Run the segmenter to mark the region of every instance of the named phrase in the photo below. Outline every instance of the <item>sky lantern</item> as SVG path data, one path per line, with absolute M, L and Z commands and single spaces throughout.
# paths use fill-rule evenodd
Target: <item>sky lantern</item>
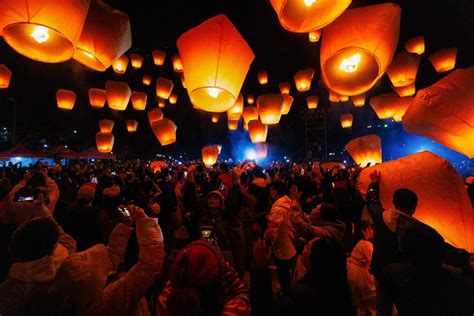
M 404 97 L 400 97 L 396 103 L 394 105 L 394 113 L 393 118 L 395 122 L 401 122 L 404 115 L 409 107 L 410 107 L 414 100 L 414 97 L 408 96 Z
M 57 104 L 59 109 L 68 110 L 72 110 L 74 106 L 76 99 L 76 93 L 73 91 L 62 89 L 58 89 L 56 95 Z
M 143 92 L 140 92 L 134 91 L 131 96 L 132 104 L 134 110 L 145 110 L 147 103 L 147 94 Z
M 249 121 L 253 120 L 257 120 L 259 115 L 257 107 L 253 106 L 248 106 L 243 109 L 242 118 L 243 116 L 244 121 L 248 123 Z
M 288 94 L 290 93 L 291 85 L 289 82 L 283 82 L 279 84 L 280 93 L 283 94 Z
M 89 101 L 92 107 L 99 108 L 103 108 L 105 104 L 107 97 L 106 91 L 102 89 L 95 88 L 91 88 L 88 90 L 89 100 Z
M 176 141 L 176 133 L 177 127 L 174 123 L 174 122 L 166 118 L 151 123 L 151 127 L 155 135 L 159 141 L 162 146 L 170 145 Z
M 154 59 L 154 64 L 158 66 L 162 66 L 163 65 L 166 58 L 167 53 L 166 52 L 161 50 L 156 49 L 152 51 L 153 61 Z
M 234 120 L 228 119 L 227 123 L 228 127 L 229 130 L 233 131 L 238 129 L 239 120 Z
M 152 80 L 152 76 L 150 75 L 148 75 L 144 74 L 142 78 L 142 83 L 147 86 L 149 86 L 150 85 Z
M 349 96 L 340 96 L 340 100 L 341 102 L 345 102 L 349 101 Z
M 73 58 L 80 63 L 94 70 L 101 71 L 105 71 L 114 61 L 125 53 L 131 46 L 132 42 L 130 21 L 128 15 L 124 12 L 115 9 L 105 3 L 101 0 L 96 1 L 92 1 L 88 13 L 87 17 L 74 53 Z
M 405 86 L 414 83 L 416 78 L 417 73 L 420 61 L 420 56 L 408 53 L 404 51 L 401 51 L 395 55 L 390 65 L 387 69 L 387 74 L 392 82 L 393 86 L 398 87 Z
M 361 93 L 363 94 L 352 96 L 351 98 L 353 102 L 355 108 L 356 107 L 361 107 L 365 105 L 365 101 L 366 97 L 365 93 Z
M 100 132 L 96 133 L 96 145 L 99 152 L 104 153 L 109 153 L 113 150 L 114 142 L 114 137 L 112 133 L 108 132 L 108 133 L 107 133 Z
M 254 104 L 255 100 L 255 98 L 253 94 L 249 94 L 248 96 L 247 94 L 247 103 L 250 105 Z
M 159 99 L 158 102 L 158 107 L 161 108 L 165 108 L 166 106 L 166 101 L 162 99 Z
M 127 56 L 125 55 L 124 55 L 115 60 L 115 61 L 112 65 L 114 72 L 121 74 L 125 73 L 128 66 L 129 60 Z
M 399 122 L 405 113 L 407 109 L 413 102 L 413 98 L 408 96 L 406 97 L 400 97 L 394 93 L 389 93 L 385 94 L 381 94 L 370 99 L 370 104 L 376 113 L 379 119 L 383 119 L 392 118 L 396 121 Z
M 414 134 L 429 138 L 445 146 L 464 154 L 470 158 L 474 158 L 474 67 L 470 67 L 466 69 L 458 69 L 429 87 L 418 91 L 412 104 L 407 111 L 403 119 L 403 125 L 405 130 Z
M 257 107 L 260 118 L 263 124 L 271 125 L 279 123 L 283 106 L 283 102 L 284 100 L 282 94 L 266 94 L 258 97 L 257 100 Z
M 425 46 L 424 37 L 422 36 L 418 36 L 413 38 L 406 41 L 405 44 L 405 48 L 408 53 L 414 53 L 419 55 L 423 54 L 425 50 Z
M 239 95 L 236 101 L 227 111 L 227 115 L 230 120 L 239 120 L 240 116 L 241 116 L 243 111 L 243 107 L 244 103 L 242 94 L 239 94 Z
M 156 92 L 157 96 L 163 99 L 168 99 L 172 92 L 174 85 L 172 81 L 168 79 L 161 77 L 159 77 L 156 82 Z
M 268 153 L 268 148 L 266 143 L 264 142 L 260 142 L 262 143 L 255 143 L 254 145 L 254 149 L 256 157 L 256 159 L 264 159 L 267 157 Z
M 183 64 L 181 59 L 179 55 L 173 55 L 172 58 L 172 63 L 174 71 L 178 73 L 182 73 L 183 71 Z
M 169 103 L 172 104 L 176 104 L 178 99 L 178 95 L 174 93 L 172 93 L 171 95 L 170 93 L 169 99 Z
M 138 121 L 134 120 L 127 120 L 126 123 L 127 131 L 131 133 L 133 133 L 137 131 L 138 125 L 139 124 Z
M 211 122 L 214 123 L 218 123 L 219 119 L 219 115 L 217 114 L 212 114 L 211 118 Z
M 148 111 L 147 115 L 148 117 L 149 123 L 152 124 L 152 123 L 160 120 L 163 119 L 164 115 L 162 111 L 158 108 L 154 108 L 153 110 Z
M 371 181 L 369 175 L 375 170 L 381 172 L 380 189 L 380 199 L 384 209 L 393 209 L 392 199 L 395 191 L 400 188 L 407 188 L 415 192 L 418 197 L 418 203 L 414 217 L 424 223 L 432 227 L 444 237 L 445 241 L 458 248 L 462 248 L 470 252 L 474 252 L 474 211 L 462 178 L 448 161 L 430 152 L 424 151 L 380 164 L 363 170 L 359 178 L 357 186 L 364 196 Z
M 215 164 L 217 161 L 219 153 L 219 150 L 217 146 L 215 145 L 211 146 L 206 146 L 202 148 L 202 159 L 203 163 L 209 166 Z
M 330 102 L 342 102 L 341 98 L 343 98 L 339 94 L 331 90 L 329 90 L 329 95 L 328 97 Z
M 283 99 L 282 109 L 281 114 L 283 115 L 287 115 L 291 109 L 292 104 L 294 99 L 292 96 L 288 95 L 282 95 Z
M 381 140 L 379 136 L 372 134 L 353 139 L 348 142 L 345 148 L 351 156 L 357 165 L 365 168 L 369 162 L 372 166 L 382 162 L 382 157 Z
M 69 60 L 73 55 L 75 48 L 80 37 L 89 8 L 90 0 L 64 1 L 31 0 L 19 1 L 14 1 L 2 0 L 0 3 L 0 29 L 1 35 L 7 44 L 20 54 L 37 61 L 52 63 L 57 63 Z
M 106 88 L 107 100 L 109 108 L 116 110 L 123 111 L 127 108 L 132 92 L 130 88 L 126 82 L 106 81 Z
M 329 24 L 342 14 L 347 9 L 352 0 L 269 0 L 278 16 L 279 21 L 283 28 L 291 32 L 302 33 L 306 33 L 311 31 L 318 30 Z
M 340 121 L 342 128 L 351 128 L 353 123 L 353 118 L 352 114 L 341 114 L 340 117 Z
M 370 89 L 384 73 L 391 61 L 398 43 L 400 20 L 400 7 L 393 3 L 375 5 L 356 8 L 348 10 L 332 23 L 325 28 L 320 51 L 320 60 L 323 80 L 329 88 L 341 95 L 353 96 L 363 93 Z
M 456 48 L 442 48 L 431 54 L 428 58 L 431 63 L 437 72 L 440 73 L 448 71 L 454 68 L 456 64 L 456 57 L 458 49 Z
M 0 89 L 4 89 L 9 87 L 10 82 L 12 74 L 12 73 L 6 65 L 0 64 Z
M 308 109 L 316 109 L 318 107 L 319 97 L 317 96 L 309 96 L 306 98 L 307 104 Z
M 268 82 L 268 72 L 266 71 L 262 71 L 264 72 L 258 72 L 257 77 L 258 75 L 258 80 L 261 85 L 266 85 Z
M 103 119 L 104 120 L 99 120 L 99 126 L 100 132 L 105 133 L 112 133 L 114 125 L 115 124 L 113 120 Z
M 177 44 L 184 68 L 184 72 L 188 89 L 187 89 L 191 102 L 204 111 L 213 112 L 225 112 L 235 103 L 250 66 L 255 56 L 249 46 L 228 18 L 224 15 L 217 15 L 185 33 L 178 39 Z
M 392 89 L 401 97 L 409 96 L 413 96 L 416 92 L 416 88 L 415 83 L 410 84 L 405 86 L 399 87 L 392 86 Z
M 308 33 L 308 38 L 310 42 L 318 42 L 321 36 L 321 30 L 316 30 Z
M 294 76 L 294 79 L 297 90 L 301 92 L 307 91 L 309 90 L 311 86 L 311 82 L 314 76 L 315 72 L 316 71 L 312 68 L 306 68 L 308 69 L 298 71 Z
M 268 130 L 268 126 L 262 123 L 260 119 L 255 119 L 257 120 L 250 120 L 248 123 L 248 130 L 252 143 L 256 143 L 265 142 L 267 137 Z
M 142 55 L 135 53 L 131 53 L 130 56 L 131 64 L 134 69 L 138 69 L 142 67 L 143 62 L 144 58 Z

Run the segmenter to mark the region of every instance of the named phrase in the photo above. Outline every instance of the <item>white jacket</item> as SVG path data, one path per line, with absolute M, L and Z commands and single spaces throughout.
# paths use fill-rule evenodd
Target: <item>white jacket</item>
M 291 203 L 291 199 L 286 195 L 275 201 L 267 218 L 268 220 L 268 228 L 265 234 L 266 238 L 272 240 L 274 254 L 277 259 L 286 260 L 293 258 L 297 252 L 293 244 L 292 239 L 294 239 L 295 235 L 294 229 L 288 217 L 288 213 L 290 212 Z

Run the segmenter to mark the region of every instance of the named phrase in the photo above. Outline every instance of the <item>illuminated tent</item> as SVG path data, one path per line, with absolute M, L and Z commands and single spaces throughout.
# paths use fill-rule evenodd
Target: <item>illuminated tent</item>
M 345 148 L 351 156 L 357 165 L 364 167 L 369 163 L 372 165 L 382 162 L 382 157 L 381 140 L 379 136 L 372 134 L 357 138 L 356 138 L 348 142 Z

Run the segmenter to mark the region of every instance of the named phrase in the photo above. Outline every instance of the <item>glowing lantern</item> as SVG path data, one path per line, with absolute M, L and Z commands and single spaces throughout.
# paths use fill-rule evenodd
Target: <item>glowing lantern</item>
M 187 89 L 186 81 L 183 73 L 180 78 L 181 80 L 182 85 L 184 89 Z
M 365 105 L 365 102 L 366 96 L 364 92 L 363 94 L 357 95 L 351 97 L 354 105 L 354 107 L 361 107 Z
M 341 95 L 353 96 L 363 93 L 370 89 L 384 73 L 391 61 L 398 42 L 400 19 L 400 9 L 398 5 L 390 3 L 356 8 L 348 10 L 335 21 L 325 28 L 320 51 L 320 60 L 323 80 L 330 89 Z
M 9 86 L 12 74 L 12 73 L 8 68 L 8 67 L 2 64 L 0 64 L 0 89 L 8 88 Z
M 316 71 L 312 68 L 306 68 L 308 69 L 298 71 L 295 75 L 294 78 L 295 83 L 297 90 L 301 92 L 308 91 L 310 88 L 312 79 Z
M 278 0 L 270 0 L 271 3 L 278 16 L 278 18 L 282 27 L 291 32 L 304 33 L 320 29 L 331 23 L 333 21 L 345 11 L 350 4 L 351 0 Z
M 169 98 L 169 103 L 172 104 L 176 104 L 178 99 L 178 95 L 173 93 L 172 93 Z
M 96 134 L 96 143 L 98 151 L 104 153 L 109 153 L 112 151 L 114 144 L 114 137 L 112 133 L 107 133 L 99 132 L 97 133 Z
M 166 104 L 165 100 L 160 100 L 162 99 L 158 100 L 158 107 L 161 108 L 165 108 Z
M 105 104 L 107 98 L 106 91 L 102 89 L 92 88 L 88 89 L 89 101 L 92 107 L 99 108 L 103 108 Z
M 138 121 L 134 120 L 127 120 L 126 123 L 127 131 L 131 133 L 133 133 L 137 131 L 138 125 Z
M 340 102 L 342 101 L 341 97 L 342 96 L 337 93 L 331 90 L 329 90 L 329 101 L 332 102 Z
M 228 119 L 227 123 L 228 125 L 228 129 L 232 131 L 238 129 L 239 120 L 234 120 Z
M 76 45 L 79 40 L 89 8 L 90 0 L 66 1 L 56 1 L 36 0 L 14 1 L 2 0 L 0 3 L 0 29 L 1 35 L 7 44 L 19 53 L 31 59 L 44 62 L 53 63 L 59 63 L 70 59 L 73 55 Z
M 247 103 L 250 105 L 254 104 L 255 100 L 255 98 L 253 94 L 249 94 L 247 97 Z
M 464 154 L 470 158 L 474 158 L 474 66 L 466 69 L 459 69 L 450 74 L 427 88 L 421 90 L 417 93 L 413 103 L 409 108 L 403 118 L 404 124 L 404 129 L 412 133 L 429 138 L 441 144 Z
M 168 79 L 161 77 L 159 77 L 156 82 L 156 92 L 157 96 L 163 99 L 168 99 L 170 95 L 172 92 L 174 85 L 172 81 Z
M 121 74 L 125 73 L 128 66 L 129 60 L 127 56 L 123 55 L 115 61 L 112 65 L 114 72 Z
M 75 51 L 73 57 L 78 62 L 92 69 L 99 71 L 105 71 L 115 60 L 126 52 L 131 46 L 131 31 L 130 22 L 127 14 L 113 8 L 100 0 L 91 2 L 90 8 Z
M 456 247 L 465 249 L 470 252 L 474 252 L 474 211 L 462 178 L 448 161 L 430 152 L 424 151 L 362 170 L 357 186 L 364 196 L 370 183 L 369 174 L 375 170 L 381 172 L 380 191 L 380 201 L 385 209 L 394 209 L 392 202 L 394 192 L 400 188 L 407 188 L 417 193 L 418 201 L 414 217 L 432 227 L 443 236 L 446 241 Z
M 283 99 L 282 111 L 281 112 L 282 115 L 286 115 L 288 114 L 290 110 L 294 99 L 292 96 L 288 95 L 282 95 Z
M 393 120 L 397 122 L 401 122 L 404 115 L 409 107 L 410 107 L 414 100 L 414 97 L 408 96 L 404 97 L 400 97 L 394 105 L 393 106 L 394 110 Z
M 398 87 L 405 86 L 414 83 L 417 73 L 420 61 L 420 56 L 410 54 L 406 52 L 402 51 L 395 55 L 390 65 L 387 69 L 387 74 L 392 82 L 393 86 Z
M 130 88 L 126 82 L 106 81 L 106 88 L 107 100 L 109 108 L 116 110 L 123 111 L 127 108 L 132 92 Z
M 214 145 L 215 146 L 206 146 L 202 148 L 202 161 L 207 165 L 212 165 L 216 163 L 218 158 L 219 152 L 219 151 L 218 147 Z
M 138 69 L 142 67 L 144 57 L 142 55 L 134 53 L 133 52 L 130 56 L 131 64 L 133 68 Z
M 257 107 L 253 106 L 248 106 L 243 109 L 243 113 L 242 114 L 244 121 L 248 123 L 249 121 L 258 119 L 258 111 Z
M 263 124 L 271 125 L 276 124 L 280 121 L 283 104 L 283 96 L 280 94 L 266 94 L 258 97 L 257 100 L 257 107 L 260 118 Z
M 458 49 L 456 48 L 442 48 L 430 55 L 428 58 L 431 63 L 437 72 L 439 73 L 448 71 L 454 68 L 456 63 L 456 57 Z
M 382 157 L 381 140 L 379 136 L 371 134 L 363 137 L 356 138 L 348 142 L 345 148 L 358 166 L 365 167 L 370 163 L 372 166 L 378 163 L 382 163 Z
M 340 101 L 343 102 L 347 102 L 349 100 L 349 96 L 340 96 Z
M 156 108 L 147 112 L 148 119 L 150 124 L 152 124 L 152 123 L 160 120 L 163 119 L 164 115 L 162 111 L 160 109 Z
M 239 95 L 236 101 L 232 107 L 227 110 L 227 115 L 228 119 L 233 120 L 239 120 L 240 116 L 241 116 L 243 111 L 243 107 L 244 103 L 242 94 L 239 94 Z
M 321 36 L 321 30 L 315 30 L 317 31 L 313 31 L 308 33 L 308 37 L 310 42 L 318 42 Z
M 283 94 L 288 94 L 290 93 L 291 85 L 289 82 L 283 82 L 279 84 L 280 93 Z
M 396 121 L 399 122 L 403 116 L 407 109 L 413 101 L 413 97 L 400 97 L 394 93 L 386 93 L 388 94 L 383 94 L 370 98 L 370 104 L 376 113 L 379 119 L 383 119 L 392 118 Z
M 248 131 L 252 142 L 255 143 L 265 142 L 267 137 L 268 127 L 268 126 L 264 124 L 258 119 L 256 120 L 252 120 L 248 122 Z
M 131 96 L 132 104 L 132 105 L 135 110 L 145 110 L 147 103 L 147 94 L 143 92 L 138 92 L 134 91 Z
M 181 58 L 183 62 L 185 77 L 191 102 L 201 109 L 210 112 L 225 112 L 234 104 L 240 92 L 242 85 L 254 56 L 251 49 L 233 25 L 225 15 L 218 15 L 181 35 L 177 42 Z
M 261 85 L 264 85 L 268 83 L 268 74 L 265 70 L 264 72 L 258 72 L 257 77 L 258 75 L 258 80 Z
M 57 104 L 59 109 L 68 110 L 72 110 L 74 106 L 76 99 L 76 93 L 73 91 L 63 89 L 59 89 L 56 94 L 56 96 Z
M 166 118 L 151 123 L 151 127 L 155 135 L 159 141 L 162 146 L 170 145 L 176 141 L 176 134 L 177 126 L 170 120 Z
M 396 87 L 392 86 L 392 89 L 401 97 L 409 96 L 413 96 L 415 94 L 416 90 L 416 88 L 415 83 L 413 83 L 408 85 L 400 87 Z
M 405 44 L 405 48 L 407 52 L 411 53 L 415 53 L 419 55 L 423 54 L 425 50 L 425 46 L 424 37 L 422 36 L 418 36 L 416 37 L 406 41 Z
M 256 157 L 256 159 L 264 159 L 266 158 L 268 153 L 268 149 L 266 143 L 262 142 L 263 143 L 255 143 L 254 145 L 254 149 Z
M 219 115 L 215 114 L 213 114 L 211 118 L 212 123 L 218 123 L 219 119 Z
M 183 66 L 182 61 L 179 55 L 176 55 L 172 56 L 172 62 L 173 68 L 175 72 L 179 73 L 183 72 Z
M 353 118 L 352 114 L 342 114 L 340 117 L 340 122 L 342 127 L 345 128 L 351 128 L 353 123 Z
M 307 104 L 308 109 L 316 109 L 318 107 L 319 97 L 317 96 L 309 96 L 306 98 Z
M 113 120 L 103 119 L 104 120 L 99 120 L 99 126 L 100 132 L 105 133 L 112 133 L 114 125 L 115 124 Z
M 162 66 L 163 65 L 166 58 L 167 53 L 166 52 L 161 50 L 156 49 L 152 51 L 153 61 L 154 59 L 154 64 L 158 66 Z
M 142 78 L 142 83 L 147 86 L 149 86 L 150 85 L 152 80 L 152 76 L 144 74 Z

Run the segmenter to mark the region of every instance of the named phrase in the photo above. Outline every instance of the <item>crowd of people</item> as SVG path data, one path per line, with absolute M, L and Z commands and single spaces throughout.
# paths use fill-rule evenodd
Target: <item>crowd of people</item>
M 437 231 L 414 218 L 418 201 L 417 192 L 400 187 L 393 195 L 394 209 L 384 208 L 379 199 L 379 182 L 384 175 L 373 171 L 367 194 L 363 196 L 355 187 L 361 168 L 323 168 L 319 163 L 289 164 L 275 163 L 264 168 L 251 162 L 231 166 L 225 163 L 206 166 L 197 164 L 163 165 L 158 168 L 139 160 L 125 161 L 70 162 L 67 166 L 47 166 L 40 162 L 28 167 L 10 165 L 0 169 L 0 315 L 156 315 L 160 316 L 267 315 L 472 315 L 474 311 L 474 255 L 447 244 Z M 465 184 L 474 207 L 474 183 Z

